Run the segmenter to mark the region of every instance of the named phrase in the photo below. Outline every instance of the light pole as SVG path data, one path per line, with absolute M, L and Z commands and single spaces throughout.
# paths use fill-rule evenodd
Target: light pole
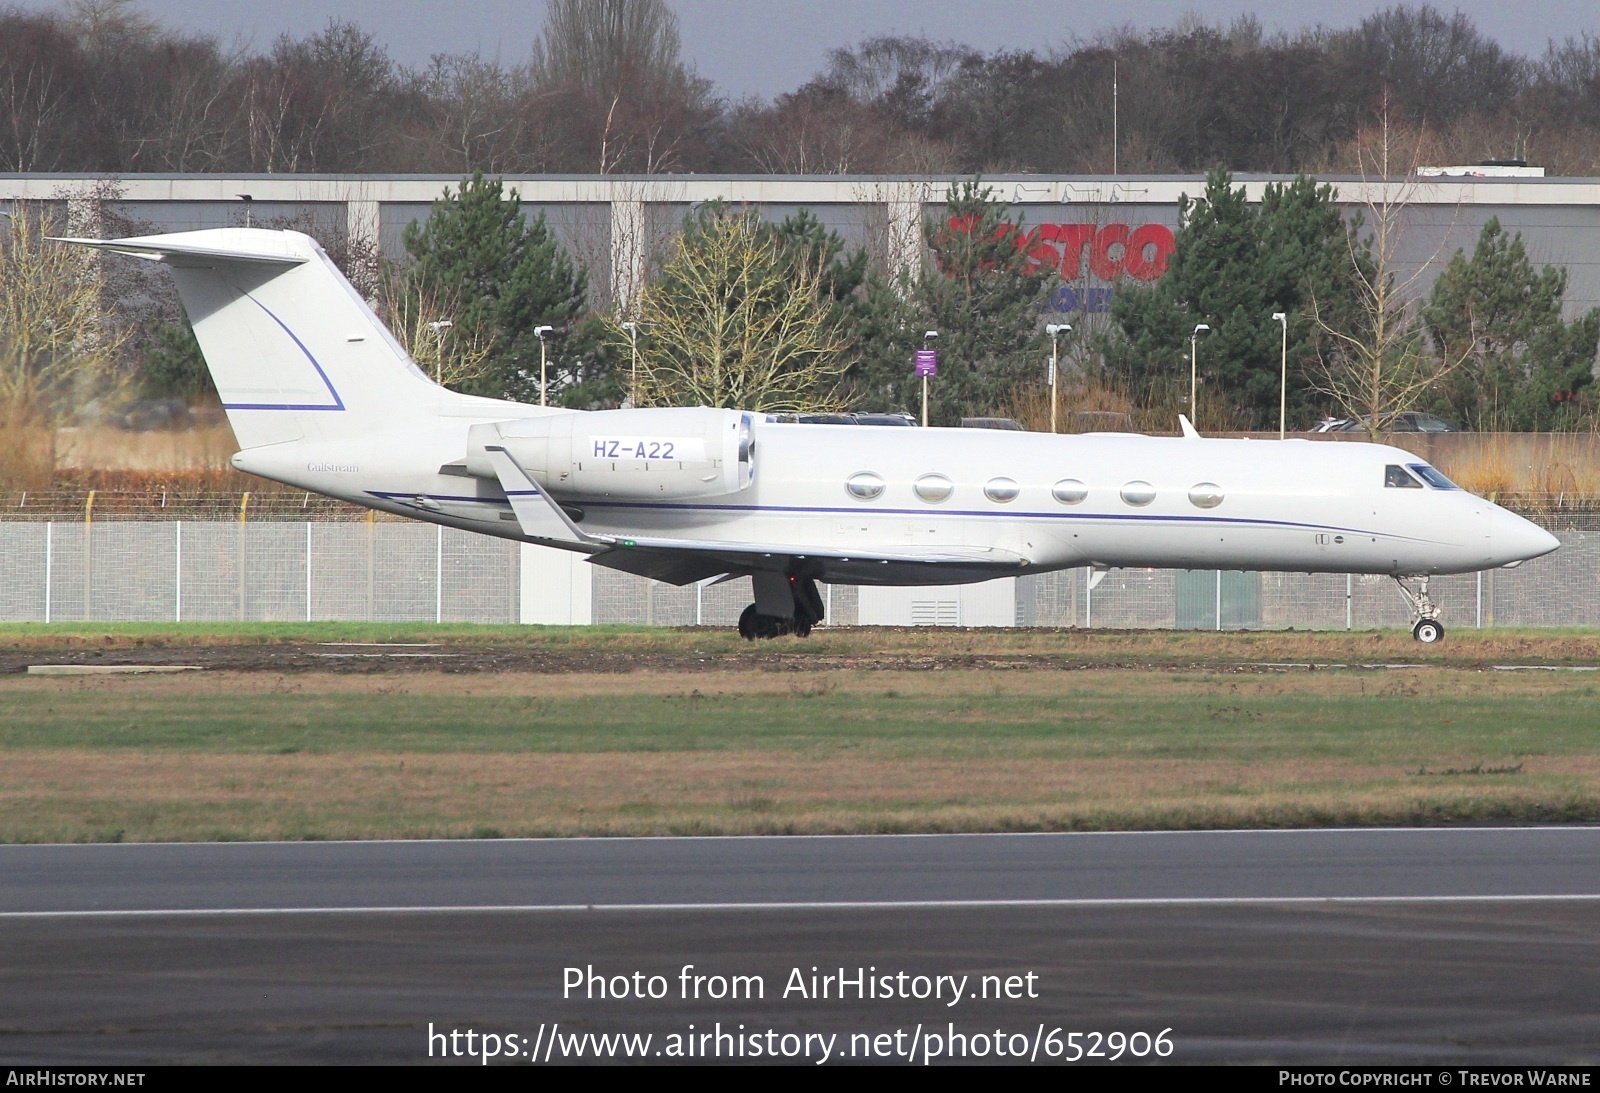
M 1281 323 L 1281 355 L 1280 360 L 1281 366 L 1280 389 L 1280 440 L 1286 438 L 1286 396 L 1287 374 L 1286 362 L 1287 330 L 1287 314 L 1283 312 L 1272 313 L 1272 319 Z
M 637 340 L 637 322 L 628 321 L 621 324 L 622 329 L 627 332 L 630 340 L 631 363 L 630 401 L 633 406 L 637 407 L 638 399 Z
M 1282 440 L 1288 433 L 1288 405 L 1290 405 L 1290 319 L 1287 312 L 1276 310 L 1271 314 L 1283 329 L 1283 338 L 1278 349 L 1278 440 Z
M 541 352 L 541 375 L 540 390 L 541 394 L 540 403 L 542 407 L 547 405 L 546 391 L 547 387 L 546 377 L 547 373 L 546 335 L 552 331 L 554 327 L 547 325 L 536 326 L 533 332 L 539 341 Z
M 1212 329 L 1206 324 L 1202 323 L 1195 326 L 1191 335 L 1191 378 L 1189 408 L 1191 424 L 1196 424 L 1197 410 L 1196 400 L 1197 396 L 1197 344 L 1199 336 L 1203 333 L 1207 333 Z
M 925 429 L 928 425 L 928 376 L 925 371 L 922 377 L 922 405 L 921 424 Z M 924 349 L 928 349 L 930 341 L 939 337 L 938 330 L 929 330 L 924 333 Z
M 1049 381 L 1051 404 L 1051 433 L 1057 433 L 1058 405 L 1057 390 L 1058 358 L 1057 335 L 1063 332 L 1070 332 L 1073 327 L 1069 324 L 1046 324 L 1046 332 L 1051 337 L 1052 347 Z
M 436 335 L 435 383 L 442 383 L 443 343 L 445 335 L 445 331 L 453 327 L 453 321 L 446 319 L 428 322 L 427 327 Z

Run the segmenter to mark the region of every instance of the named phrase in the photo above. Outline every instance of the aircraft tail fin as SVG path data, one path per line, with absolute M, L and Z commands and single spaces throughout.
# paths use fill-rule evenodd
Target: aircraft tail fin
M 313 239 L 299 232 L 234 228 L 112 240 L 61 240 L 166 263 L 173 268 L 179 292 L 239 444 L 245 449 L 300 440 L 327 441 L 422 425 L 438 417 L 443 400 L 477 401 L 439 389 L 417 366 Z

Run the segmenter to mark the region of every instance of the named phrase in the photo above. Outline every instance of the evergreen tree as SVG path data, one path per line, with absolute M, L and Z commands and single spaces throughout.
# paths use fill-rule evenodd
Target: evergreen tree
M 139 391 L 144 398 L 178 398 L 190 403 L 215 396 L 215 387 L 196 338 L 187 320 L 181 319 L 175 322 L 163 322 L 156 327 L 146 346 L 140 369 Z
M 503 193 L 502 182 L 479 173 L 435 202 L 427 222 L 408 224 L 403 241 L 412 262 L 404 276 L 421 295 L 458 300 L 459 314 L 437 317 L 453 323 L 449 336 L 464 336 L 489 347 L 489 356 L 478 377 L 462 382 L 464 392 L 531 402 L 538 402 L 540 346 L 533 330 L 544 324 L 555 328 L 546 338 L 552 402 L 582 407 L 614 400 L 617 393 L 601 325 L 587 310 L 587 276 L 555 238 L 542 214 L 529 225 L 515 189 Z
M 1306 376 L 1322 351 L 1317 325 L 1310 318 L 1313 307 L 1329 321 L 1343 321 L 1357 312 L 1351 263 L 1366 261 L 1339 213 L 1332 188 L 1304 175 L 1285 185 L 1269 184 L 1259 205 L 1247 203 L 1244 188 L 1233 189 L 1229 172 L 1219 169 L 1208 175 L 1204 197 L 1179 200 L 1180 224 L 1166 274 L 1149 287 L 1121 286 L 1113 299 L 1112 316 L 1122 336 L 1109 338 L 1104 347 L 1107 368 L 1138 389 L 1166 383 L 1186 389 L 1191 335 L 1197 323 L 1211 327 L 1200 354 L 1200 372 L 1212 391 L 1213 415 L 1219 400 L 1232 424 L 1257 427 L 1276 423 L 1280 393 L 1281 333 L 1273 313 L 1288 314 L 1289 408 L 1291 419 L 1304 414 L 1314 401 Z
M 1581 393 L 1592 384 L 1597 343 L 1600 339 L 1600 308 L 1568 323 L 1560 317 L 1567 272 L 1547 265 L 1537 273 L 1527 256 L 1520 234 L 1507 236 L 1496 217 L 1484 225 L 1471 259 L 1458 250 L 1435 284 L 1422 316 L 1429 333 L 1445 357 L 1466 356 L 1466 364 L 1451 374 L 1435 405 L 1441 412 L 1477 429 L 1551 430 L 1571 424 L 1578 413 Z
M 867 254 L 863 247 L 846 254 L 844 240 L 837 233 L 829 231 L 815 215 L 806 209 L 800 209 L 773 228 L 780 247 L 793 267 L 820 270 L 819 286 L 825 297 L 842 306 L 851 299 L 866 278 Z
M 1018 383 L 1040 379 L 1048 353 L 1039 320 L 1055 273 L 1028 255 L 1028 235 L 990 188 L 975 179 L 951 187 L 943 214 L 925 221 L 924 236 L 930 263 L 910 284 L 894 284 L 882 278 L 870 278 L 858 289 L 847 321 L 862 358 L 850 376 L 860 409 L 918 410 L 921 384 L 914 375 L 913 352 L 922 347 L 924 331 L 937 330 L 938 374 L 929 384 L 929 424 L 954 425 L 964 416 L 991 416 L 1007 403 Z

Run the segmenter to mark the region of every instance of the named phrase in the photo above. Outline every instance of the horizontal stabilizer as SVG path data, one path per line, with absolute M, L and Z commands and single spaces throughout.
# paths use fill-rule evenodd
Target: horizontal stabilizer
M 207 267 L 221 261 L 290 266 L 302 264 L 308 260 L 306 256 L 293 253 L 284 246 L 274 245 L 282 238 L 273 239 L 270 233 L 253 232 L 237 245 L 223 245 L 220 240 L 216 243 L 196 243 L 192 237 L 203 233 L 133 237 L 113 240 L 55 237 L 55 241 L 94 248 L 184 267 Z M 219 236 L 230 234 L 223 229 L 203 234 Z

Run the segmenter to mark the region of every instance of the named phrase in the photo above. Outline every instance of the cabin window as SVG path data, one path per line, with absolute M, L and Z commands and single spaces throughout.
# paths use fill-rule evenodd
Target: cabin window
M 1224 498 L 1221 488 L 1216 483 L 1203 482 L 1195 485 L 1190 489 L 1188 496 L 1191 503 L 1197 507 L 1204 509 L 1214 508 L 1221 504 Z
M 1425 464 L 1410 464 L 1406 467 L 1430 486 L 1437 489 L 1454 490 L 1460 488 L 1441 473 L 1429 465 Z
M 1125 503 L 1137 507 L 1148 506 L 1155 498 L 1156 492 L 1154 487 L 1148 482 L 1136 480 L 1127 483 L 1122 487 L 1121 496 Z
M 992 501 L 1001 503 L 1010 502 L 1018 496 L 1020 488 L 1015 481 L 1004 477 L 997 477 L 989 481 L 984 488 L 985 496 Z
M 847 490 L 851 496 L 859 500 L 866 501 L 876 500 L 883 494 L 885 487 L 883 479 L 877 474 L 870 472 L 859 472 L 849 477 L 846 483 Z
M 927 474 L 918 478 L 914 484 L 914 491 L 919 498 L 928 503 L 940 503 L 949 498 L 953 492 L 953 482 L 942 474 Z
M 1077 505 L 1086 499 L 1088 492 L 1087 486 L 1082 482 L 1075 479 L 1066 479 L 1057 482 L 1052 488 L 1052 496 L 1060 503 L 1066 505 Z
M 1387 465 L 1385 475 L 1385 488 L 1397 488 L 1418 489 L 1423 488 L 1420 482 L 1399 465 Z

